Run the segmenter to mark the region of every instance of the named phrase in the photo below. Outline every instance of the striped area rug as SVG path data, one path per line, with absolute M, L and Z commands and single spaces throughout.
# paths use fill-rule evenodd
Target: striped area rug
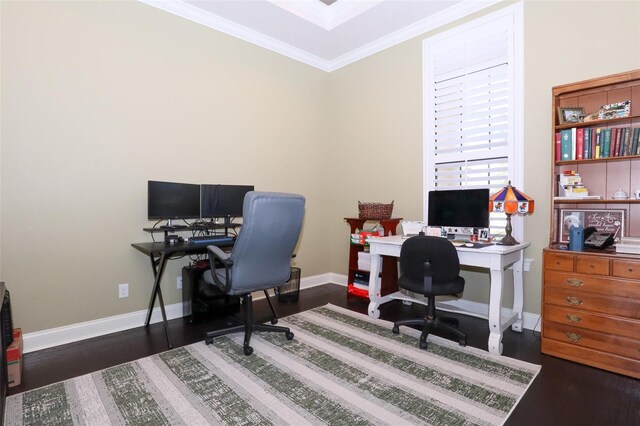
M 142 425 L 198 425 L 217 424 L 240 425 L 300 425 L 323 424 L 347 425 L 418 424 L 445 425 L 502 425 L 539 372 L 540 367 L 468 347 L 463 348 L 452 342 L 430 335 L 428 350 L 418 349 L 419 332 L 403 327 L 399 336 L 391 333 L 392 324 L 330 305 L 281 319 L 280 324 L 290 326 L 296 337 L 289 342 L 279 333 L 259 333 L 252 338 L 253 356 L 243 355 L 241 334 L 217 338 L 212 346 L 198 343 L 13 396 L 7 399 L 6 421 L 8 425 L 60 424 L 97 425 L 121 424 Z

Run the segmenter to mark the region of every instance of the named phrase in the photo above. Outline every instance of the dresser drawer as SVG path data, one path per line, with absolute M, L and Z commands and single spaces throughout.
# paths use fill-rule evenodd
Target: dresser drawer
M 604 258 L 591 256 L 576 256 L 576 272 L 590 274 L 604 275 L 607 276 L 610 274 L 609 263 L 610 263 L 608 258 Z
M 571 327 L 578 327 L 584 329 L 588 329 L 603 333 L 611 334 L 636 339 L 640 339 L 640 320 L 620 317 L 592 312 L 586 312 L 578 309 L 568 308 L 546 304 L 544 308 L 544 323 L 551 322 Z
M 545 271 L 545 286 L 555 287 L 567 289 L 573 289 L 607 295 L 614 295 L 620 297 L 626 297 L 640 299 L 640 282 L 632 281 L 626 279 L 616 278 L 612 278 L 563 272 L 551 271 Z
M 544 260 L 544 268 L 546 269 L 564 271 L 574 271 L 574 255 L 570 254 L 552 253 L 545 253 Z
M 541 347 L 543 353 L 554 356 L 614 372 L 637 378 L 640 378 L 640 360 L 609 353 L 590 348 L 583 347 L 546 338 L 542 338 Z
M 613 267 L 612 275 L 618 277 L 634 279 L 640 279 L 640 261 L 617 259 L 612 261 Z
M 550 286 L 545 288 L 544 299 L 544 303 L 585 311 L 596 312 L 612 315 L 636 319 L 640 319 L 640 299 L 628 298 L 613 296 L 609 296 L 591 293 L 575 289 L 564 289 Z
M 636 340 L 577 327 L 544 321 L 543 326 L 543 337 L 578 346 L 595 349 L 602 351 L 635 359 L 640 360 L 640 340 Z

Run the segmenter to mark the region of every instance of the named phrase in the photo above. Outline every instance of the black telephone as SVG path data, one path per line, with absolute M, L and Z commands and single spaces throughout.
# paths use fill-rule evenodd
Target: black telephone
M 584 229 L 584 239 L 585 237 L 584 245 L 588 247 L 602 249 L 612 245 L 614 242 L 614 233 L 596 231 L 598 230 L 594 227 L 589 227 Z

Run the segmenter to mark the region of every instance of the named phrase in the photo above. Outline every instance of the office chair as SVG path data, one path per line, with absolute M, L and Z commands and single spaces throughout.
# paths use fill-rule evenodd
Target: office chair
M 392 331 L 395 335 L 399 333 L 399 325 L 422 325 L 422 332 L 419 345 L 421 349 L 426 349 L 428 345 L 426 341 L 428 334 L 434 329 L 439 329 L 450 332 L 456 336 L 461 346 L 466 346 L 466 335 L 457 329 L 457 320 L 453 318 L 440 318 L 436 316 L 435 307 L 435 296 L 446 295 L 457 295 L 463 291 L 465 282 L 463 278 L 459 276 L 460 266 L 457 252 L 453 244 L 446 239 L 440 237 L 426 236 L 421 235 L 408 238 L 401 247 L 400 262 L 401 275 L 397 282 L 400 288 L 424 295 L 428 300 L 427 313 L 426 318 L 412 319 L 395 322 Z
M 289 341 L 295 337 L 289 328 L 270 325 L 257 324 L 253 322 L 252 301 L 252 292 L 261 291 L 277 287 L 287 282 L 290 276 L 291 259 L 301 231 L 304 212 L 305 199 L 302 195 L 251 191 L 246 194 L 243 205 L 243 224 L 231 252 L 226 252 L 216 246 L 208 246 L 211 268 L 202 275 L 206 282 L 219 288 L 229 295 L 236 295 L 241 297 L 244 314 L 244 323 L 219 330 L 208 332 L 205 339 L 206 344 L 212 343 L 214 337 L 244 331 L 244 353 L 249 356 L 253 351 L 250 342 L 252 331 L 262 331 L 283 332 Z

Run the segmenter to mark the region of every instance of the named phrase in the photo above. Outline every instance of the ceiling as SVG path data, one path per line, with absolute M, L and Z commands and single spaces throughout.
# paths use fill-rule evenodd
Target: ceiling
M 368 56 L 494 4 L 501 0 L 139 0 L 147 4 L 279 53 L 314 67 L 330 72 Z

